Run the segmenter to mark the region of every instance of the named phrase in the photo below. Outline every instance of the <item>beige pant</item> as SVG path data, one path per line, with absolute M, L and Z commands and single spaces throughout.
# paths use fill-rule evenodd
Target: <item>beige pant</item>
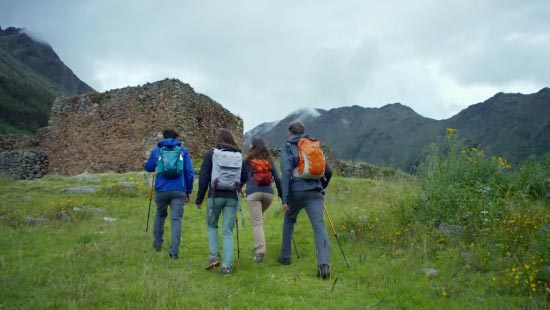
M 265 240 L 263 225 L 263 213 L 268 209 L 271 204 L 273 200 L 274 195 L 272 194 L 261 192 L 257 192 L 247 196 L 247 202 L 249 207 L 251 219 L 253 227 L 254 241 L 254 247 L 256 255 L 261 254 L 265 255 L 266 251 Z

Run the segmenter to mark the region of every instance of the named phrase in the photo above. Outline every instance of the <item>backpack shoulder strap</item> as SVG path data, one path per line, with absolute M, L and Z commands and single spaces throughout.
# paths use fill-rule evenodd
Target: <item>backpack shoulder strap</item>
M 299 160 L 298 147 L 297 143 L 295 143 L 287 141 L 286 144 L 288 146 L 290 153 L 292 157 L 293 163 L 293 167 L 296 167 L 298 164 Z

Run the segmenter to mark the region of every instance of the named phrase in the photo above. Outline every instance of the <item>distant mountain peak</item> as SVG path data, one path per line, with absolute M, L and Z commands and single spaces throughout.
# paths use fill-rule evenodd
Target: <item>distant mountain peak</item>
M 325 110 L 314 108 L 301 108 L 291 113 L 289 116 L 295 116 L 308 118 L 309 117 L 317 117 L 321 116 L 324 111 Z
M 411 108 L 398 102 L 397 103 L 393 103 L 387 104 L 381 107 L 380 109 L 401 109 L 412 110 Z
M 16 35 L 21 34 L 24 30 L 24 28 L 8 27 L 4 31 L 0 25 L 0 36 L 7 35 Z
M 396 113 L 402 116 L 411 115 L 418 116 L 420 115 L 413 110 L 413 109 L 408 106 L 404 105 L 400 103 L 393 103 L 391 104 L 387 104 L 381 107 L 380 110 L 383 111 L 387 111 L 391 112 Z
M 2 61 L 15 71 L 14 61 L 19 63 L 18 68 L 29 71 L 44 78 L 53 84 L 55 89 L 53 90 L 56 94 L 73 95 L 95 92 L 91 87 L 79 79 L 61 60 L 50 45 L 24 28 L 9 27 L 3 31 L 0 27 L 0 47 L 5 53 L 5 59 Z M 29 80 L 28 73 L 25 78 Z
M 51 46 L 38 36 L 24 28 L 9 27 L 5 29 L 0 28 L 0 86 L 0 109 L 3 113 L 0 117 L 0 130 L 7 132 L 13 132 L 18 129 L 33 132 L 40 127 L 47 126 L 50 108 L 54 98 L 58 96 L 71 96 L 88 93 L 95 92 L 92 88 L 78 78 L 62 61 Z

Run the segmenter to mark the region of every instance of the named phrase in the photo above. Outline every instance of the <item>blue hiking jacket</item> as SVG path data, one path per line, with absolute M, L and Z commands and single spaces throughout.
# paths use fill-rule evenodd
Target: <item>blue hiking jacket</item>
M 156 170 L 161 147 L 166 146 L 171 147 L 176 146 L 180 146 L 183 157 L 184 167 L 183 174 L 177 178 L 172 179 L 168 179 L 160 175 L 156 175 L 155 184 L 155 190 L 158 192 L 162 192 L 174 190 L 179 190 L 184 192 L 187 194 L 191 194 L 193 190 L 194 172 L 188 150 L 184 147 L 181 146 L 181 142 L 173 138 L 169 138 L 161 141 L 151 152 L 150 156 L 144 167 L 146 171 L 153 172 Z
M 305 179 L 297 177 L 293 177 L 293 169 L 298 166 L 298 149 L 297 144 L 299 139 L 303 137 L 307 137 L 309 136 L 305 134 L 290 136 L 283 147 L 280 158 L 282 174 L 282 204 L 288 204 L 289 193 L 297 191 L 307 191 L 316 190 L 322 192 L 328 185 L 332 174 L 332 170 L 328 163 L 325 164 L 325 177 L 321 180 L 315 180 Z

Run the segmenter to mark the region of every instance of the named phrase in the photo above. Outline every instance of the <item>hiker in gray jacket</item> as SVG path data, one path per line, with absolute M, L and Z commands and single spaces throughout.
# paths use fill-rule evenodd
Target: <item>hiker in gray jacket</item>
M 283 209 L 285 213 L 283 224 L 283 231 L 281 251 L 277 261 L 285 266 L 291 264 L 291 245 L 294 228 L 298 214 L 303 209 L 305 209 L 312 225 L 315 242 L 317 258 L 317 276 L 324 279 L 328 279 L 330 275 L 329 242 L 328 235 L 324 223 L 323 211 L 324 209 L 324 189 L 329 183 L 332 171 L 329 165 L 325 163 L 325 170 L 323 178 L 317 179 L 308 179 L 296 176 L 296 171 L 298 164 L 298 148 L 297 143 L 302 138 L 306 138 L 309 136 L 303 132 L 306 130 L 301 122 L 294 122 L 289 125 L 289 137 L 282 150 L 281 155 L 282 185 L 282 197 Z

